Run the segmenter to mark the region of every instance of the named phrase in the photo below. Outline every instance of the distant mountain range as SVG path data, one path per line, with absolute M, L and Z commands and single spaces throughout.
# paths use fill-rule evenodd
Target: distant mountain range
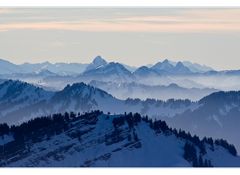
M 97 65 L 95 68 L 89 69 L 89 68 L 80 75 L 80 77 L 95 79 L 105 79 L 106 81 L 107 77 L 109 80 L 115 79 L 116 80 L 124 81 L 131 80 L 134 78 L 131 72 L 125 68 L 122 64 L 118 63 L 110 62 L 111 63 L 101 65 L 100 67 L 97 63 Z M 93 66 L 91 65 L 90 65 L 91 67 Z
M 177 99 L 188 99 L 196 101 L 214 92 L 219 91 L 219 90 L 212 88 L 185 88 L 181 87 L 176 84 L 172 83 L 168 85 L 148 85 L 135 82 L 122 82 L 124 83 L 118 82 L 106 82 L 94 80 L 89 83 L 89 85 L 90 85 L 101 89 L 107 92 L 120 99 L 135 98 L 139 98 L 143 100 L 147 99 L 148 98 L 152 98 L 164 100 L 167 100 L 172 98 Z
M 143 115 L 147 115 L 152 118 L 163 119 L 167 121 L 172 126 L 185 129 L 202 136 L 211 136 L 214 138 L 224 138 L 235 144 L 240 151 L 240 143 L 238 137 L 240 119 L 239 121 L 240 111 L 240 91 L 220 92 L 213 93 L 196 102 L 192 102 L 189 100 L 176 100 L 170 99 L 165 101 L 150 99 L 143 100 L 137 99 L 133 99 L 121 100 L 114 97 L 103 90 L 81 83 L 74 83 L 76 84 L 66 86 L 63 90 L 55 92 L 47 91 L 29 84 L 18 81 L 9 80 L 4 82 L 0 85 L 0 107 L 1 111 L 0 116 L 0 122 L 6 122 L 11 124 L 15 123 L 19 123 L 41 115 L 47 115 L 60 112 L 72 111 L 87 112 L 93 110 L 99 110 L 109 113 L 121 114 L 125 112 L 138 112 Z
M 33 64 L 27 63 L 22 64 L 18 65 L 12 63 L 8 61 L 1 59 L 0 62 L 0 74 L 16 74 L 21 73 L 19 74 L 28 73 L 33 73 L 40 72 L 43 70 L 47 70 L 53 73 L 60 75 L 66 75 L 79 74 L 85 70 L 88 65 L 89 64 L 73 63 L 58 63 L 54 64 L 47 62 Z
M 1 59 L 0 62 L 0 74 L 14 74 L 33 73 L 40 72 L 43 70 L 48 70 L 48 71 L 62 76 L 67 75 L 85 74 L 87 72 L 95 70 L 99 69 L 103 70 L 106 69 L 104 68 L 109 69 L 109 64 L 113 66 L 115 66 L 111 62 L 109 63 L 100 56 L 98 56 L 92 61 L 93 62 L 88 64 L 76 63 L 57 63 L 53 64 L 48 62 L 38 63 L 34 64 L 26 63 L 18 65 L 12 63 L 8 61 Z M 210 71 L 214 71 L 212 68 L 205 66 L 197 64 L 194 64 L 190 62 L 177 62 L 177 63 L 170 61 L 166 59 L 162 62 L 159 62 L 149 68 L 149 70 L 154 71 L 155 71 L 159 74 L 181 74 L 198 73 L 202 73 Z M 143 68 L 138 68 L 131 66 L 125 64 L 115 63 L 120 65 L 130 72 L 130 73 L 135 72 L 136 75 L 139 70 L 137 69 L 141 69 Z
M 71 76 L 71 78 L 76 77 L 81 81 L 84 81 L 88 83 L 92 80 L 111 81 L 115 79 L 115 82 L 119 81 L 121 82 L 128 81 L 141 81 L 142 78 L 154 78 L 164 76 L 224 76 L 236 76 L 240 75 L 240 70 L 234 70 L 216 71 L 211 68 L 207 66 L 189 62 L 188 61 L 178 62 L 174 62 L 167 59 L 161 62 L 151 65 L 142 66 L 138 68 L 134 67 L 128 65 L 115 62 L 109 62 L 109 63 L 100 56 L 96 56 L 90 64 L 72 63 L 56 63 L 54 64 L 47 62 L 33 64 L 27 63 L 17 65 L 4 60 L 0 60 L 0 78 L 18 79 L 22 80 L 35 78 L 62 77 L 67 77 Z
M 191 137 L 186 133 L 181 133 L 182 129 L 203 137 L 223 138 L 234 144 L 240 152 L 240 145 L 239 137 L 240 111 L 240 88 L 240 70 L 216 71 L 209 67 L 189 62 L 174 62 L 166 59 L 153 65 L 146 65 L 138 68 L 115 62 L 108 62 L 98 55 L 90 64 L 72 63 L 68 64 L 62 63 L 53 64 L 48 62 L 33 64 L 28 63 L 17 65 L 4 60 L 0 60 L 0 123 L 4 123 L 18 125 L 26 121 L 32 122 L 36 117 L 47 117 L 53 114 L 78 112 L 82 114 L 98 110 L 103 111 L 105 115 L 90 121 L 86 120 L 86 125 L 82 125 L 81 121 L 67 121 L 71 130 L 82 128 L 90 123 L 89 134 L 97 132 L 97 137 L 88 140 L 86 144 L 95 143 L 102 143 L 91 148 L 83 147 L 90 155 L 92 151 L 102 148 L 109 150 L 96 157 L 90 156 L 91 160 L 83 158 L 80 166 L 101 166 L 101 159 L 107 159 L 112 166 L 116 160 L 114 156 L 119 157 L 114 153 L 126 148 L 136 151 L 135 157 L 131 160 L 138 159 L 141 154 L 152 154 L 158 150 L 151 151 L 143 149 L 139 152 L 135 149 L 155 144 L 164 150 L 158 155 L 163 155 L 165 146 L 156 140 L 156 135 L 161 134 L 161 139 L 165 140 L 167 144 L 172 146 L 168 153 L 171 157 L 169 165 L 176 165 L 176 159 L 180 161 L 181 166 L 190 166 L 195 164 L 182 156 L 173 156 L 177 153 L 183 154 L 182 150 L 189 142 L 185 138 L 191 138 L 190 142 L 194 142 L 194 147 L 200 147 L 194 152 L 201 155 L 207 160 L 212 160 L 213 166 L 239 166 L 239 157 L 225 150 L 233 147 L 220 139 L 215 143 L 205 138 L 205 142 L 199 142 L 195 136 Z M 44 157 L 34 157 L 36 152 L 30 149 L 29 145 L 23 149 L 28 148 L 28 157 L 24 159 L 25 152 L 19 156 L 22 149 L 13 146 L 19 143 L 13 135 L 17 133 L 14 126 L 11 134 L 3 135 L 0 139 L 0 150 L 2 145 L 9 144 L 9 151 L 14 147 L 17 151 L 15 156 L 24 161 L 27 165 L 31 166 L 33 161 Z M 133 132 L 129 135 L 130 130 L 124 125 L 121 117 L 128 113 L 138 113 L 144 117 L 146 123 L 141 123 L 132 130 L 139 136 L 141 141 L 135 141 L 133 145 L 123 146 L 130 140 L 128 137 L 136 137 Z M 48 146 L 45 150 L 47 155 L 54 155 L 53 166 L 62 165 L 69 162 L 55 156 L 62 155 L 61 147 L 56 146 L 53 154 Z M 123 133 L 115 137 L 110 137 L 114 144 L 114 150 L 109 147 L 100 145 L 108 143 L 108 139 L 104 141 L 98 134 L 116 134 L 116 132 Z M 61 137 L 56 136 L 56 132 L 51 136 L 41 130 L 40 135 L 42 134 L 48 138 L 48 144 L 57 141 L 61 142 Z M 172 127 L 179 129 L 179 133 L 184 135 L 181 140 L 175 130 L 169 129 L 162 121 L 156 124 L 159 119 L 166 121 Z M 72 139 L 72 131 L 67 132 L 64 124 L 61 132 L 64 137 L 70 133 Z M 121 119 L 115 119 L 122 124 L 117 130 L 118 123 L 114 124 L 113 119 L 109 120 L 110 116 Z M 10 154 L 9 166 L 20 165 L 18 161 L 11 162 L 12 158 Z M 127 163 L 133 166 L 138 165 L 150 165 L 145 162 Z M 76 144 L 76 149 L 82 149 L 73 140 L 66 138 L 66 142 Z M 6 125 L 0 124 L 0 135 L 6 129 Z M 204 144 L 206 148 L 206 156 L 200 151 Z M 37 166 L 45 165 L 48 160 L 36 163 Z M 1 161 L 2 152 L 0 152 L 0 166 L 7 163 Z M 161 158 L 158 158 L 159 165 L 165 165 Z M 224 155 L 224 160 L 220 161 L 219 155 Z M 34 144 L 40 137 L 33 137 Z M 43 145 L 36 144 L 40 151 Z M 28 129 L 30 125 L 26 124 L 22 125 Z M 101 132 L 103 128 L 111 132 Z M 155 132 L 161 125 L 161 131 Z M 168 132 L 164 133 L 164 129 L 168 128 Z M 42 121 L 39 118 L 35 121 Z M 125 122 L 130 122 L 127 118 Z M 151 139 L 151 144 L 147 143 Z M 25 145 L 31 143 L 27 141 Z M 62 144 L 60 146 L 70 146 Z M 123 160 L 122 165 L 126 165 Z
M 159 115 L 169 117 L 173 116 L 177 113 L 185 111 L 187 109 L 191 109 L 197 107 L 189 101 L 191 100 L 174 100 L 172 99 L 165 102 L 159 100 L 149 99 L 142 101 L 139 99 L 133 99 L 121 100 L 114 97 L 103 90 L 81 83 L 74 83 L 76 84 L 66 86 L 63 90 L 55 92 L 47 91 L 43 89 L 24 82 L 8 80 L 0 84 L 0 107 L 1 110 L 0 115 L 0 122 L 17 123 L 24 121 L 42 114 L 45 115 L 58 112 L 73 111 L 85 112 L 98 109 L 107 112 L 115 113 L 134 112 L 139 112 L 142 114 L 148 114 L 154 116 Z
M 68 84 L 79 82 L 84 82 L 88 84 L 92 81 L 112 82 L 121 84 L 126 83 L 133 83 L 142 84 L 148 86 L 168 86 L 171 84 L 175 84 L 182 88 L 191 89 L 193 88 L 198 89 L 217 89 L 226 91 L 231 90 L 239 90 L 240 84 L 240 70 L 216 71 L 206 66 L 183 61 L 184 62 L 174 62 L 167 59 L 154 65 L 148 65 L 137 68 L 114 62 L 108 62 L 98 55 L 90 64 L 71 63 L 71 64 L 60 63 L 52 64 L 47 62 L 36 64 L 30 64 L 26 63 L 21 65 L 16 65 L 3 60 L 0 61 L 0 79 L 8 79 L 19 80 L 31 83 L 49 90 L 61 90 Z M 201 92 L 196 97 L 190 98 L 194 100 L 207 94 Z M 124 94 L 121 98 L 125 98 Z M 147 97 L 151 99 L 151 96 Z M 223 83 L 218 83 L 220 81 Z

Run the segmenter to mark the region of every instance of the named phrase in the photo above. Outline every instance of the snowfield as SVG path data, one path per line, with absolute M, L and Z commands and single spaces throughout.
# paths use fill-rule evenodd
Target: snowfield
M 12 167 L 90 167 L 174 167 L 187 167 L 192 166 L 191 162 L 184 159 L 184 145 L 188 140 L 177 137 L 171 131 L 167 132 L 157 132 L 151 128 L 147 122 L 141 121 L 134 125 L 134 126 L 131 130 L 126 123 L 116 128 L 113 125 L 113 119 L 121 116 L 117 115 L 109 115 L 101 114 L 94 118 L 79 118 L 69 123 L 69 127 L 63 132 L 50 136 L 46 136 L 48 129 L 44 131 L 40 139 L 36 141 L 31 140 L 31 138 L 25 141 L 25 148 L 16 152 L 1 158 L 0 161 L 1 166 Z M 212 165 L 216 167 L 240 166 L 240 157 L 231 155 L 225 148 L 214 144 L 214 151 L 209 144 L 205 143 L 206 150 L 206 154 L 202 155 L 203 159 L 207 159 L 211 161 Z M 196 145 L 197 155 L 200 155 L 200 151 Z M 5 150 L 7 150 L 8 146 L 5 141 Z M 136 140 L 134 135 L 138 135 Z M 0 139 L 0 144 L 4 141 Z M 10 139 L 9 142 L 14 141 Z M 82 133 L 79 135 L 76 133 Z

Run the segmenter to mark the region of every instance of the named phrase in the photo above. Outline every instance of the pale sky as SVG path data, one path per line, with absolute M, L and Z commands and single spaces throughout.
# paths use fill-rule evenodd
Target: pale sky
M 80 8 L 30 8 L 26 9 L 20 8 L 12 8 L 10 9 L 0 9 L 0 58 L 19 64 L 25 62 L 29 62 L 34 63 L 48 61 L 53 63 L 58 62 L 75 62 L 86 63 L 91 62 L 95 56 L 100 55 L 108 61 L 115 61 L 135 66 L 151 64 L 167 59 L 175 61 L 181 61 L 186 60 L 210 66 L 216 69 L 240 69 L 240 9 L 205 9 L 143 8 Z

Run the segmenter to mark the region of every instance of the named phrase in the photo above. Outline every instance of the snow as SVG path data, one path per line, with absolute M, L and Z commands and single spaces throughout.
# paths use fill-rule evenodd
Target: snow
M 13 136 L 9 135 L 2 135 L 4 136 L 0 136 L 0 146 L 4 145 L 14 140 Z
M 86 112 L 90 110 L 94 110 L 97 109 L 107 113 L 108 112 L 114 113 L 118 114 L 126 112 L 137 112 L 142 114 L 146 114 L 153 118 L 159 118 L 172 117 L 178 114 L 182 113 L 187 110 L 195 110 L 200 106 L 196 103 L 191 103 L 187 105 L 181 103 L 181 101 L 176 105 L 173 104 L 179 102 L 167 102 L 163 103 L 155 100 L 141 101 L 137 102 L 136 104 L 128 102 L 124 100 L 120 100 L 101 90 L 87 85 L 83 83 L 79 83 L 68 86 L 61 91 L 56 93 L 52 92 L 45 91 L 28 84 L 15 96 L 8 96 L 8 99 L 11 99 L 8 108 L 4 108 L 1 112 L 1 120 L 4 122 L 8 122 L 8 118 L 10 118 L 5 116 L 10 116 L 20 110 L 23 116 L 22 119 L 15 119 L 15 123 L 19 123 L 19 121 L 24 121 L 32 117 L 59 112 L 72 111 Z M 24 115 L 24 110 L 26 109 L 30 110 L 30 114 L 29 112 Z M 3 104 L 3 101 L 0 101 L 0 104 Z M 53 100 L 56 98 L 57 96 L 57 100 Z M 39 101 L 41 104 L 38 105 Z M 21 84 L 19 82 L 19 87 Z M 37 105 L 34 107 L 32 106 Z
M 213 118 L 222 129 L 223 125 L 220 121 L 217 115 L 214 115 L 212 116 Z
M 28 143 L 30 151 L 29 155 L 15 162 L 11 162 L 8 166 L 17 167 L 15 166 L 54 167 L 76 167 L 83 166 L 106 167 L 185 167 L 191 166 L 192 165 L 183 158 L 183 147 L 186 140 L 177 138 L 173 135 L 165 135 L 161 133 L 156 134 L 145 122 L 141 122 L 135 127 L 135 131 L 140 141 L 127 141 L 127 135 L 133 132 L 128 130 L 127 124 L 121 126 L 121 135 L 126 138 L 110 145 L 105 145 L 105 134 L 110 134 L 113 130 L 112 119 L 119 116 L 113 115 L 109 117 L 102 115 L 98 117 L 97 125 L 86 125 L 80 120 L 73 123 L 73 127 L 69 130 L 61 134 L 53 136 L 49 139 L 44 138 L 43 141 L 34 144 Z M 207 154 L 203 156 L 211 161 L 214 166 L 240 166 L 240 157 L 234 157 L 221 147 L 215 145 L 215 151 L 211 151 L 210 146 L 206 144 Z M 72 138 L 68 135 L 71 131 L 86 130 L 92 128 L 91 131 L 81 136 L 80 142 L 77 138 Z
M 207 149 L 207 156 L 204 156 L 209 159 L 210 159 L 214 166 L 217 167 L 239 167 L 240 165 L 240 158 L 239 156 L 235 157 L 230 154 L 223 148 L 215 145 L 214 147 L 215 151 L 210 150 L 212 149 Z

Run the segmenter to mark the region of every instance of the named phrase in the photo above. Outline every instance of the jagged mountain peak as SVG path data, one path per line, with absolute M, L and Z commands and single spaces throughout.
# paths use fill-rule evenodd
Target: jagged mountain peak
M 85 72 L 100 68 L 101 67 L 107 65 L 107 62 L 100 56 L 96 56 L 98 57 L 95 57 L 93 61 L 91 61 L 93 62 L 89 64 L 86 68 Z
M 61 96 L 68 98 L 71 97 L 84 97 L 89 96 L 89 98 L 94 96 L 97 95 L 101 95 L 103 97 L 107 97 L 105 96 L 112 97 L 111 95 L 106 92 L 102 90 L 86 84 L 82 82 L 78 83 L 75 83 L 71 85 L 68 84 L 63 90 L 56 93 L 56 97 L 57 96 L 61 98 Z
M 185 66 L 182 62 L 178 62 L 175 67 L 175 71 L 180 74 L 186 74 L 184 73 L 188 74 L 186 73 L 192 73 L 189 68 Z
M 137 76 L 141 76 L 146 77 L 144 76 L 158 75 L 158 73 L 154 70 L 146 66 L 142 66 L 140 67 L 136 70 L 135 70 L 133 74 Z
M 128 70 L 121 64 L 116 62 L 111 62 L 107 64 L 99 67 L 95 69 L 93 69 L 86 71 L 81 75 L 84 76 L 90 76 L 90 77 L 95 79 L 96 78 L 106 79 L 111 78 L 109 79 L 114 78 L 116 80 L 127 80 L 132 78 L 132 73 Z
M 8 86 L 7 87 L 13 86 L 17 88 L 24 87 L 30 87 L 38 89 L 41 89 L 39 87 L 35 87 L 35 86 L 26 82 L 25 82 L 18 80 L 10 80 L 12 79 L 4 81 L 2 84 L 0 84 L 1 89 L 3 87 L 4 87 Z
M 170 63 L 168 59 L 165 59 L 162 63 L 166 64 L 169 63 Z
M 183 63 L 179 61 L 178 63 L 177 61 L 176 67 L 185 67 Z
M 95 64 L 107 64 L 107 60 L 106 62 L 101 56 L 96 56 L 93 61 L 92 63 Z
M 39 87 L 37 87 L 31 84 L 24 82 L 12 80 L 8 80 L 0 84 L 0 108 L 1 112 L 6 114 L 7 113 L 12 110 L 20 108 L 26 106 L 35 104 L 41 101 L 47 100 L 52 97 L 53 93 L 54 92 L 47 91 Z

